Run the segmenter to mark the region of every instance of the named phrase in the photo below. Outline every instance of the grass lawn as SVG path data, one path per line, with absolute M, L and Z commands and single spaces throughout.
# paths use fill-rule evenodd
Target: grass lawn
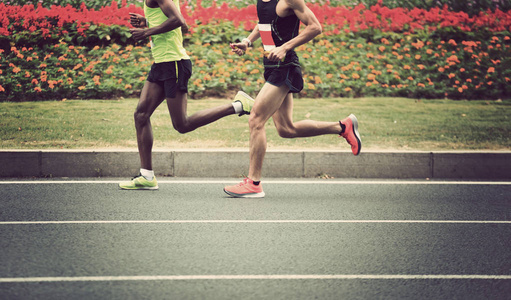
M 295 99 L 293 117 L 295 121 L 306 119 L 326 121 L 338 121 L 353 112 L 359 119 L 359 129 L 363 144 L 363 150 L 511 150 L 511 100 L 488 101 L 419 100 L 400 98 L 332 98 L 328 99 Z M 0 102 L 0 132 L 2 149 L 90 149 L 123 148 L 136 150 L 136 141 L 133 114 L 138 99 L 118 100 L 79 100 L 13 103 Z M 166 105 L 162 104 L 156 111 L 152 118 L 155 143 L 154 149 L 184 148 L 237 148 L 248 149 L 249 132 L 248 127 L 248 117 L 233 115 L 183 135 L 173 129 Z M 334 135 L 297 139 L 284 139 L 279 137 L 270 119 L 267 126 L 268 149 L 333 149 L 350 150 L 345 140 Z M 230 102 L 224 99 L 205 99 L 201 100 L 189 100 L 188 113 Z

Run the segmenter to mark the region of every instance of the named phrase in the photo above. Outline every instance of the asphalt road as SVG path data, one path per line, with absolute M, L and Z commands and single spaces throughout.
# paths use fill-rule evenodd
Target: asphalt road
M 265 199 L 232 199 L 222 191 L 223 185 L 234 183 L 232 179 L 218 180 L 160 180 L 160 191 L 119 191 L 114 180 L 72 181 L 39 180 L 35 181 L 0 181 L 0 299 L 462 299 L 511 299 L 511 182 L 353 181 L 331 180 L 271 180 L 264 182 Z

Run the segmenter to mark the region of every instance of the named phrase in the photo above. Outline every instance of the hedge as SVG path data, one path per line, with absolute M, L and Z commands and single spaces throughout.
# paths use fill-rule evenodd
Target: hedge
M 311 8 L 324 25 L 324 33 L 313 41 L 296 49 L 303 65 L 305 87 L 302 96 L 317 97 L 401 96 L 423 98 L 486 99 L 508 98 L 511 94 L 511 43 L 510 39 L 511 13 L 497 10 L 471 17 L 467 14 L 436 8 L 428 10 L 396 8 L 392 9 L 381 5 L 348 7 L 311 4 Z M 58 7 L 48 10 L 41 7 L 0 5 L 0 101 L 17 101 L 74 98 L 109 98 L 123 96 L 138 96 L 151 64 L 150 50 L 145 43 L 133 44 L 128 32 L 128 12 L 141 12 L 141 8 L 135 5 L 121 6 L 114 2 L 109 6 L 97 10 L 85 8 Z M 259 42 L 243 58 L 231 54 L 228 43 L 246 36 L 255 23 L 255 6 L 239 8 L 225 5 L 199 6 L 192 9 L 184 4 L 182 10 L 191 28 L 191 33 L 186 35 L 186 46 L 194 64 L 194 74 L 189 85 L 191 98 L 232 95 L 232 90 L 243 89 L 254 95 L 262 85 L 261 49 Z

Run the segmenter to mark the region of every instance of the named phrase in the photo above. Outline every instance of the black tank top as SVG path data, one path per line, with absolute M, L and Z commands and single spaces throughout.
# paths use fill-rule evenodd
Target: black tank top
M 282 45 L 297 36 L 299 32 L 300 21 L 297 16 L 293 14 L 283 18 L 279 17 L 276 12 L 276 7 L 279 1 L 280 0 L 271 0 L 267 2 L 262 0 L 258 0 L 257 5 L 257 10 L 259 22 L 259 29 L 263 43 L 264 50 L 269 51 L 274 48 Z M 293 50 L 288 51 L 284 61 L 274 62 L 264 58 L 264 64 L 265 68 L 276 68 L 294 66 L 299 66 L 299 61 L 295 51 Z

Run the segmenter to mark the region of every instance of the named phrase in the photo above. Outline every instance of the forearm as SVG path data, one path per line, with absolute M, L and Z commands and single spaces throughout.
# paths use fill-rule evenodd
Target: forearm
M 260 38 L 260 34 L 259 29 L 257 23 L 255 27 L 253 30 L 247 38 L 249 40 L 251 44 L 256 41 Z
M 171 31 L 185 25 L 186 24 L 184 20 L 184 19 L 175 17 L 177 18 L 170 18 L 158 26 L 156 26 L 148 29 L 147 28 L 145 33 L 147 37 Z
M 293 49 L 310 41 L 320 34 L 321 34 L 322 30 L 321 25 L 319 24 L 311 24 L 306 26 L 306 27 L 299 35 L 280 46 L 286 49 L 286 51 L 294 50 Z

